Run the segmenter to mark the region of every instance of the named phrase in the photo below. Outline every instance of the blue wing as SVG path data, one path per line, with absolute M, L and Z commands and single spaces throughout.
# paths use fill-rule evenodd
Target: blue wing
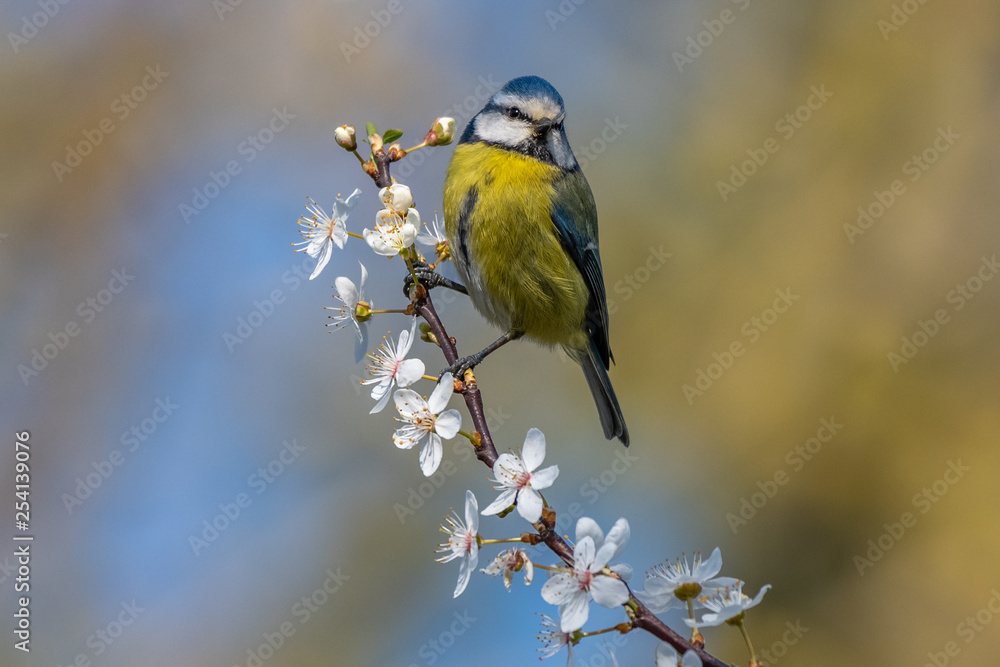
M 566 172 L 556 185 L 556 197 L 551 216 L 562 246 L 573 261 L 584 280 L 590 295 L 585 317 L 587 330 L 606 369 L 613 359 L 609 341 L 609 319 L 598 242 L 596 206 L 588 183 L 581 171 Z

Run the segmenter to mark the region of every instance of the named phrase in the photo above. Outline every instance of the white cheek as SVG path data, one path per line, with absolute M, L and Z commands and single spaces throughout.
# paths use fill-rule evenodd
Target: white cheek
M 476 121 L 476 134 L 484 141 L 510 146 L 516 145 L 530 138 L 531 130 L 527 124 L 510 120 L 502 116 L 490 114 L 479 117 Z

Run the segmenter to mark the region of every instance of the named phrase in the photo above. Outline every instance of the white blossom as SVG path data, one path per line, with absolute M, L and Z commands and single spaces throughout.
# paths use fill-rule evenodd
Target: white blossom
M 579 630 L 585 624 L 589 616 L 589 603 L 591 599 L 603 606 L 611 608 L 622 605 L 629 600 L 629 590 L 621 579 L 604 572 L 609 560 L 617 554 L 628 540 L 629 530 L 627 521 L 621 518 L 606 540 L 601 533 L 602 544 L 598 549 L 595 545 L 595 535 L 593 529 L 597 524 L 590 519 L 582 527 L 583 517 L 577 524 L 577 542 L 574 549 L 574 564 L 572 570 L 562 570 L 552 573 L 541 591 L 543 599 L 550 604 L 559 606 L 561 631 L 568 632 Z
M 493 488 L 503 489 L 499 497 L 483 511 L 483 515 L 494 515 L 516 503 L 519 514 L 528 521 L 534 523 L 540 519 L 543 508 L 543 500 L 538 491 L 550 487 L 554 482 L 559 473 L 558 466 L 551 466 L 541 470 L 537 470 L 545 458 L 546 445 L 544 435 L 538 428 L 533 428 L 528 431 L 521 454 L 501 453 L 493 466 L 495 481 L 500 485 Z
M 304 251 L 311 257 L 317 259 L 317 263 L 310 277 L 310 281 L 318 276 L 329 262 L 334 244 L 342 250 L 347 240 L 346 221 L 362 191 L 356 189 L 345 201 L 338 197 L 334 204 L 332 215 L 328 215 L 312 200 L 306 208 L 312 215 L 308 218 L 300 217 L 299 223 L 303 241 L 293 245 L 306 245 L 295 252 Z
M 383 342 L 375 352 L 367 355 L 372 360 L 369 366 L 369 372 L 372 377 L 362 382 L 363 385 L 376 384 L 371 393 L 371 397 L 377 401 L 370 413 L 380 412 L 386 405 L 390 396 L 390 391 L 395 385 L 403 388 L 408 387 L 423 376 L 425 368 L 423 361 L 416 359 L 405 359 L 413 342 L 418 321 L 414 317 L 410 330 L 404 330 L 400 333 L 397 345 L 393 345 L 391 339 L 384 338 Z
M 436 560 L 442 564 L 458 558 L 462 559 L 458 581 L 453 596 L 457 598 L 466 588 L 471 576 L 478 563 L 478 503 L 472 491 L 468 490 L 466 495 L 465 512 L 465 522 L 453 511 L 446 519 L 449 525 L 440 527 L 442 531 L 449 535 L 448 542 L 440 545 L 438 552 L 448 552 Z
M 764 585 L 753 599 L 742 593 L 742 581 L 738 586 L 717 591 L 717 595 L 709 595 L 698 599 L 711 612 L 703 614 L 701 621 L 685 618 L 685 623 L 691 627 L 711 627 L 720 625 L 725 622 L 741 619 L 745 611 L 759 604 L 771 585 Z
M 455 409 L 444 410 L 453 394 L 454 381 L 451 373 L 445 373 L 429 398 L 425 399 L 411 389 L 399 389 L 394 394 L 395 405 L 400 415 L 397 420 L 406 424 L 396 430 L 393 439 L 396 446 L 402 449 L 409 449 L 423 441 L 420 455 L 420 466 L 424 475 L 429 477 L 435 473 L 441 461 L 443 452 L 441 439 L 452 439 L 458 432 L 461 426 L 461 414 Z

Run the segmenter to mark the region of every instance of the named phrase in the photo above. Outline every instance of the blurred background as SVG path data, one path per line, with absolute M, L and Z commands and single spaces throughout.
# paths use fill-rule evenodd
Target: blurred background
M 325 332 L 335 276 L 357 277 L 363 259 L 375 307 L 398 307 L 402 270 L 354 240 L 310 283 L 311 260 L 291 251 L 306 195 L 328 210 L 337 194 L 363 189 L 348 229 L 371 227 L 377 189 L 332 139 L 337 124 L 401 128 L 412 146 L 438 115 L 453 115 L 461 129 L 495 89 L 514 76 L 540 74 L 559 88 L 568 108 L 567 132 L 595 193 L 616 363 L 611 373 L 632 432 L 631 449 L 605 442 L 581 372 L 561 356 L 524 342 L 509 346 L 477 372 L 500 450 L 520 446 L 528 427 L 541 427 L 561 476 L 547 495 L 566 534 L 582 514 L 608 528 L 620 515 L 629 518 L 634 536 L 623 557 L 638 573 L 669 558 L 722 547 L 725 574 L 774 587 L 746 622 L 764 664 L 985 664 L 1000 651 L 1000 561 L 997 373 L 1000 133 L 1000 6 L 987 0 L 957 2 L 526 2 L 57 2 L 3 1 L 0 227 L 0 416 L 5 432 L 0 465 L 4 532 L 14 535 L 14 433 L 27 429 L 32 447 L 32 651 L 13 648 L 14 542 L 0 540 L 4 665 L 535 665 L 539 612 L 557 614 L 532 588 L 476 575 L 461 598 L 451 598 L 458 567 L 433 563 L 442 517 L 472 489 L 484 507 L 494 496 L 485 471 L 458 441 L 446 443 L 446 473 L 425 481 L 413 452 L 391 445 L 392 411 L 370 417 L 350 332 Z M 395 168 L 428 221 L 437 208 L 452 146 L 417 152 Z M 440 295 L 439 308 L 463 352 L 477 350 L 497 335 L 464 300 Z M 623 665 L 652 665 L 655 640 L 637 633 L 607 640 Z M 708 649 L 735 665 L 748 662 L 737 631 L 707 629 Z M 484 537 L 514 536 L 525 528 L 516 515 L 481 522 Z M 610 665 L 603 638 L 578 646 L 579 665 Z M 594 608 L 586 630 L 622 621 L 621 612 Z M 406 325 L 402 316 L 373 321 L 373 338 Z M 417 344 L 430 373 L 444 366 L 437 349 Z

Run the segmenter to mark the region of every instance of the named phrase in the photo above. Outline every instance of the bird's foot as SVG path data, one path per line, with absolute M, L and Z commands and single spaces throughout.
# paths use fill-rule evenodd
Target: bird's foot
M 442 376 L 446 373 L 452 373 L 453 377 L 462 379 L 466 371 L 472 370 L 476 366 L 480 364 L 488 353 L 485 350 L 478 353 L 457 359 L 453 364 L 441 371 L 440 375 Z
M 414 284 L 414 275 L 421 286 L 428 290 L 438 287 L 445 287 L 464 294 L 468 294 L 465 286 L 442 276 L 423 262 L 414 262 L 412 274 L 408 274 L 404 279 L 404 285 L 403 292 L 408 299 Z

